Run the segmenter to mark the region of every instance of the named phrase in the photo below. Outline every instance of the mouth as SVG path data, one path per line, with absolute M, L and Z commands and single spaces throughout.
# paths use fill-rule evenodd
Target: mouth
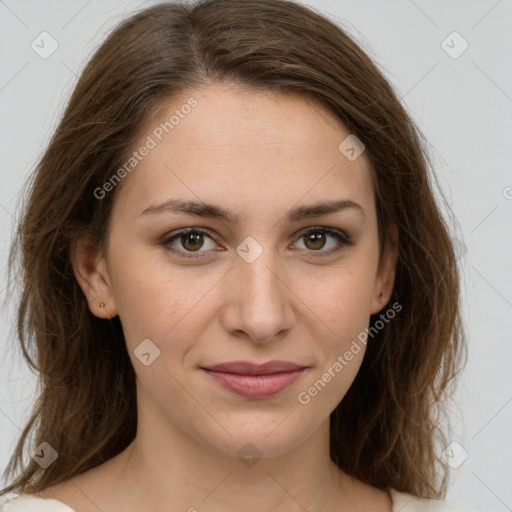
M 257 364 L 240 361 L 235 362 L 224 363 L 206 368 L 200 368 L 217 383 L 229 391 L 248 398 L 264 398 L 276 395 L 291 385 L 304 373 L 308 367 L 285 361 L 273 361 L 262 364 Z

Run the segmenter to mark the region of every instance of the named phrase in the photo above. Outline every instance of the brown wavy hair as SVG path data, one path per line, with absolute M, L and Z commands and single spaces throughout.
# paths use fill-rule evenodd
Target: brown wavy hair
M 137 423 L 135 372 L 129 358 L 119 317 L 107 320 L 93 316 L 71 268 L 71 242 L 86 233 L 96 245 L 103 246 L 116 190 L 98 201 L 93 190 L 102 186 L 127 159 L 144 127 L 177 94 L 217 82 L 234 83 L 255 90 L 301 94 L 321 103 L 364 143 L 372 168 L 381 249 L 391 223 L 399 228 L 399 255 L 392 299 L 402 305 L 402 311 L 370 340 L 358 376 L 331 416 L 330 458 L 344 471 L 363 482 L 384 490 L 394 489 L 427 498 L 445 498 L 449 473 L 438 452 L 446 445 L 447 406 L 453 395 L 454 378 L 467 362 L 466 334 L 461 318 L 459 270 L 449 227 L 434 197 L 435 183 L 452 221 L 456 222 L 435 178 L 426 140 L 398 99 L 396 92 L 360 45 L 339 24 L 306 6 L 287 0 L 209 0 L 205 1 L 162 3 L 140 11 L 120 23 L 96 51 L 81 74 L 50 143 L 30 176 L 9 258 L 9 274 L 18 288 L 17 331 L 25 361 L 38 373 L 39 390 L 32 413 L 3 475 L 11 484 L 0 491 L 39 492 L 101 464 L 125 449 L 135 438 Z M 23 462 L 23 451 L 33 435 L 33 448 L 46 441 L 58 452 L 58 460 L 43 471 L 33 459 Z M 370 316 L 370 326 L 378 317 Z

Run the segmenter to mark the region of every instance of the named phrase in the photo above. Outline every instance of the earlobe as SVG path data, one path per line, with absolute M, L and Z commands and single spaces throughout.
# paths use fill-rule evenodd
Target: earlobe
M 105 258 L 101 249 L 92 244 L 87 239 L 83 238 L 82 239 L 73 241 L 70 247 L 71 260 L 75 277 L 85 296 L 90 310 L 94 315 L 100 318 L 109 319 L 117 315 Z
M 398 257 L 399 243 L 398 245 L 399 235 L 397 226 L 393 224 L 389 228 L 386 241 L 386 245 L 380 260 L 378 270 L 375 281 L 374 293 L 370 313 L 375 314 L 381 311 L 390 299 L 393 290 L 396 272 L 396 266 Z

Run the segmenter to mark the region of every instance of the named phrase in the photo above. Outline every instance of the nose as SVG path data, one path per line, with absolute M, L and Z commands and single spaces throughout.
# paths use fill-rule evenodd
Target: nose
M 264 249 L 259 256 L 254 259 L 237 256 L 234 263 L 235 267 L 228 275 L 225 284 L 227 292 L 224 296 L 225 300 L 221 310 L 221 320 L 225 329 L 232 335 L 249 338 L 255 343 L 264 344 L 284 335 L 292 327 L 294 320 L 293 304 L 295 297 L 288 282 L 289 273 L 271 249 Z

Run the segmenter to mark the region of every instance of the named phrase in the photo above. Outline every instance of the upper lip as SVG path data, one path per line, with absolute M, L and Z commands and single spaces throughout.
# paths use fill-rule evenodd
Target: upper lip
M 277 361 L 270 361 L 262 364 L 258 364 L 242 361 L 238 361 L 223 363 L 203 368 L 208 370 L 228 373 L 250 375 L 265 375 L 284 372 L 288 372 L 300 370 L 306 368 L 305 366 L 285 361 Z

